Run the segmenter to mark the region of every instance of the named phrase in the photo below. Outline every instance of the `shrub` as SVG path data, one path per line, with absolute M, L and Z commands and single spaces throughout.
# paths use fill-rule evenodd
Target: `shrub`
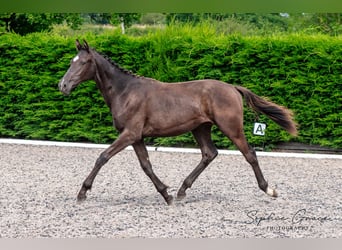
M 295 35 L 259 37 L 248 37 L 219 35 L 207 24 L 195 28 L 188 25 L 168 27 L 140 37 L 122 36 L 118 30 L 96 35 L 89 33 L 83 36 L 91 46 L 108 55 L 122 66 L 139 74 L 166 82 L 183 81 L 196 79 L 213 78 L 247 87 L 260 96 L 266 96 L 271 100 L 292 109 L 296 115 L 295 118 L 299 125 L 299 137 L 295 138 L 290 136 L 277 125 L 262 115 L 257 115 L 246 107 L 244 116 L 245 122 L 245 131 L 248 141 L 255 146 L 271 146 L 280 142 L 293 141 L 342 148 L 341 106 L 342 94 L 341 74 L 342 70 L 342 48 L 341 37 Z M 90 82 L 83 83 L 68 97 L 63 96 L 58 90 L 57 84 L 68 68 L 70 60 L 75 56 L 74 37 L 66 38 L 58 35 L 44 34 L 33 34 L 22 37 L 12 34 L 0 36 L 0 114 L 0 136 L 5 137 L 71 141 L 86 141 L 100 143 L 110 143 L 119 135 L 112 127 L 111 115 L 94 83 Z M 154 143 L 160 145 L 171 145 L 186 146 L 195 144 L 190 133 L 174 138 L 147 139 L 148 143 Z M 252 136 L 252 127 L 255 120 L 267 123 L 266 137 Z M 232 143 L 213 127 L 213 139 L 218 147 L 231 147 Z

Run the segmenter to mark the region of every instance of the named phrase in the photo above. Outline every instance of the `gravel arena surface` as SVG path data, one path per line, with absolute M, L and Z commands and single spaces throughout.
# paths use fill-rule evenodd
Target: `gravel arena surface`
M 0 144 L 1 183 L 0 204 L 0 238 L 43 238 L 47 237 L 62 238 L 96 237 L 105 238 L 272 238 L 286 237 L 293 238 L 342 237 L 342 159 L 283 158 L 262 156 L 258 157 L 261 168 L 271 187 L 277 186 L 278 198 L 271 198 L 258 189 L 252 169 L 241 155 L 219 155 L 202 174 L 188 191 L 187 196 L 183 201 L 175 201 L 173 205 L 167 206 L 148 178 L 143 172 L 133 151 L 126 150 L 113 157 L 101 170 L 95 181 L 86 201 L 80 204 L 76 203 L 76 196 L 82 183 L 93 167 L 95 161 L 103 149 L 5 144 Z M 150 152 L 150 158 L 155 172 L 165 184 L 170 185 L 169 192 L 175 196 L 178 189 L 184 179 L 200 161 L 200 154 L 156 152 Z

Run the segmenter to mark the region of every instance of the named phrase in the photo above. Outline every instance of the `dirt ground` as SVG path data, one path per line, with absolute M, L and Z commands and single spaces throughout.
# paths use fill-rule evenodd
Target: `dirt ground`
M 118 238 L 254 238 L 264 237 L 269 238 L 289 237 L 293 238 L 342 237 L 342 159 L 323 159 L 258 156 L 265 177 L 269 182 L 271 187 L 277 186 L 278 198 L 271 198 L 258 189 L 252 169 L 241 155 L 219 155 L 188 191 L 185 199 L 170 206 L 165 203 L 141 168 L 133 151 L 126 150 L 111 159 L 100 172 L 86 201 L 80 204 L 76 204 L 76 196 L 83 181 L 89 173 L 102 149 L 4 144 L 0 144 L 1 185 L 0 202 L 0 237 L 13 238 L 40 238 L 44 237 L 65 238 L 87 237 Z M 200 160 L 200 154 L 188 153 L 150 152 L 150 158 L 156 173 L 164 183 L 170 186 L 169 192 L 175 196 L 177 191 L 185 177 L 189 174 Z

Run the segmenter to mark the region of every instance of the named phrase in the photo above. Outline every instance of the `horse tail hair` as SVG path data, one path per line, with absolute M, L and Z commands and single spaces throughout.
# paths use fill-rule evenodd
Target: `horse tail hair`
M 298 132 L 297 131 L 297 125 L 293 119 L 293 114 L 291 110 L 289 110 L 282 106 L 276 104 L 272 102 L 260 97 L 249 90 L 243 87 L 239 86 L 234 86 L 239 93 L 243 96 L 247 105 L 254 110 L 267 116 L 292 135 L 296 136 Z

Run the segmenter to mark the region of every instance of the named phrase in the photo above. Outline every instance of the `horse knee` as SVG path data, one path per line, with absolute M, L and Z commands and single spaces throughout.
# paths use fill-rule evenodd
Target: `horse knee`
M 217 157 L 218 153 L 217 149 L 216 148 L 212 150 L 210 155 L 209 158 L 211 161 L 215 159 Z

